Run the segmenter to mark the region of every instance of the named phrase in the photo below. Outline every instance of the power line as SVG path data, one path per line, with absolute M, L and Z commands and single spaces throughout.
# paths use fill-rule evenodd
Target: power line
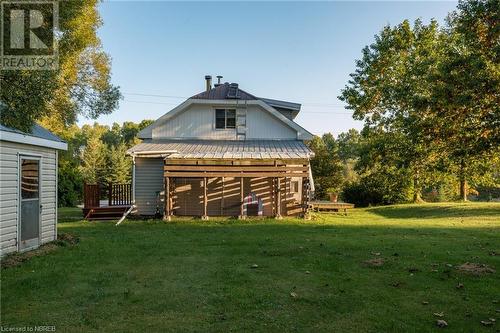
M 148 97 L 166 98 L 187 99 L 191 97 L 182 96 L 170 95 L 153 94 L 139 93 L 133 93 L 125 92 L 122 94 L 127 95 L 141 96 Z M 332 107 L 345 107 L 345 104 L 330 103 L 308 102 L 303 102 L 299 104 L 306 105 L 312 107 L 321 107 L 325 106 Z
M 343 114 L 348 115 L 352 115 L 352 113 L 346 112 L 333 112 L 315 111 L 301 111 L 301 114 L 331 114 L 338 115 Z M 179 105 L 176 103 L 154 102 L 150 101 L 144 101 L 132 100 L 124 99 L 123 101 L 127 102 L 136 103 L 152 104 L 165 105 Z

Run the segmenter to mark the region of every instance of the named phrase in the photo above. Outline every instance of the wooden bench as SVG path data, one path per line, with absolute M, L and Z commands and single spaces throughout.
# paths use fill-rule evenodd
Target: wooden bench
M 354 204 L 338 202 L 322 201 L 313 201 L 309 202 L 310 209 L 314 211 L 334 211 L 336 212 L 343 211 L 346 216 L 347 214 L 347 209 L 351 209 L 355 207 L 355 205 Z

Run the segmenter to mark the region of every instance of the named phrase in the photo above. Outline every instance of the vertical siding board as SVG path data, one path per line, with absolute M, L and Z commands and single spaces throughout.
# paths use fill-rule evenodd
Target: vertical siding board
M 175 116 L 165 123 L 153 129 L 153 139 L 170 138 L 189 138 L 223 140 L 237 140 L 238 138 L 236 129 L 220 130 L 215 130 L 215 107 L 208 105 L 192 105 L 189 109 Z M 246 139 L 297 139 L 297 132 L 258 105 L 247 106 L 246 125 Z
M 164 191 L 163 167 L 164 163 L 162 158 L 142 158 L 136 157 L 136 186 L 136 190 L 135 197 L 137 209 L 137 214 L 142 215 L 154 215 L 156 212 L 157 198 L 156 193 Z M 163 202 L 160 202 L 159 210 L 163 213 L 164 209 Z

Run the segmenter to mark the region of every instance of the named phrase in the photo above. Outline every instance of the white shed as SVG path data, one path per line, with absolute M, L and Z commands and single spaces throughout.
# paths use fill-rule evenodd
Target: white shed
M 17 251 L 25 251 L 36 248 L 42 244 L 55 240 L 57 236 L 57 184 L 58 150 L 67 150 L 67 144 L 61 139 L 39 125 L 33 125 L 31 133 L 26 133 L 1 125 L 0 126 L 0 256 Z

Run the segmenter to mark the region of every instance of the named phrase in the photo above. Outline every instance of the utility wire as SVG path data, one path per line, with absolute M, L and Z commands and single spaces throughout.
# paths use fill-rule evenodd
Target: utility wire
M 348 115 L 352 115 L 352 113 L 346 112 L 331 112 L 325 111 L 327 112 L 321 111 L 301 111 L 301 114 L 331 114 L 338 115 L 343 114 Z M 124 102 L 137 103 L 149 104 L 168 105 L 179 105 L 176 103 L 154 102 L 150 101 L 145 101 L 131 100 L 125 99 L 123 100 Z
M 128 95 L 141 96 L 150 97 L 167 98 L 186 99 L 190 97 L 183 96 L 167 95 L 155 94 L 135 93 L 134 93 L 125 92 L 121 94 Z M 324 106 L 337 107 L 345 107 L 345 105 L 344 104 L 332 103 L 328 103 L 308 102 L 303 102 L 302 105 L 304 105 L 316 107 Z

